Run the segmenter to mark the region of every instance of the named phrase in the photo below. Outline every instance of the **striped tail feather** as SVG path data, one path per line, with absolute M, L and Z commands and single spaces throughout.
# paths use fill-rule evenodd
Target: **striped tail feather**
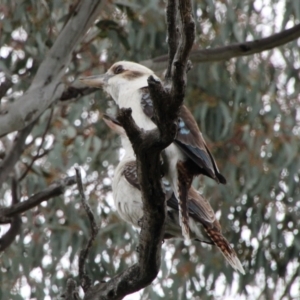
M 228 262 L 233 268 L 234 269 L 240 272 L 244 275 L 245 271 L 239 259 L 238 258 L 236 253 L 229 243 L 226 239 L 218 229 L 214 227 L 204 226 L 204 229 L 207 234 L 211 240 L 219 249 L 225 258 Z
M 189 217 L 187 205 L 188 196 L 187 192 L 188 190 L 184 185 L 180 185 L 179 183 L 179 196 L 178 200 L 179 212 L 179 220 L 182 231 L 182 234 L 186 240 L 190 240 L 190 234 L 189 221 Z
M 189 172 L 189 171 L 185 163 L 181 161 L 177 163 L 177 186 L 178 192 L 176 196 L 179 206 L 179 215 L 180 225 L 182 229 L 182 233 L 185 239 L 190 240 L 189 216 L 188 201 L 189 196 L 189 192 L 192 182 L 193 178 L 193 174 Z

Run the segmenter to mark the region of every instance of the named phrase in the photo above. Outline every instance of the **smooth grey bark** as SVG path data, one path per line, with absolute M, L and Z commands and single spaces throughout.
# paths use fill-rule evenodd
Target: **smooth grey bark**
M 20 97 L 5 109 L 5 113 L 0 116 L 0 137 L 8 133 L 22 129 L 38 118 L 51 104 L 59 99 L 63 93 L 65 88 L 61 80 L 70 61 L 72 52 L 81 40 L 86 32 L 97 17 L 101 7 L 101 1 L 97 0 L 81 0 L 74 8 L 67 23 L 60 33 L 54 44 L 41 64 L 33 80 L 31 85 L 24 95 Z

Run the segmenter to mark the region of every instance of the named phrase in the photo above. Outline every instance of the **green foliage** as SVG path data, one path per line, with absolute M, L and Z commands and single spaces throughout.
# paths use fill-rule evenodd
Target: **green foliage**
M 186 245 L 180 240 L 169 241 L 164 244 L 161 272 L 152 285 L 140 293 L 140 299 L 215 299 L 226 295 L 243 299 L 259 299 L 259 295 L 266 299 L 290 299 L 299 297 L 300 210 L 300 171 L 299 41 L 294 41 L 277 49 L 224 62 L 195 64 L 188 77 L 186 103 L 193 113 L 219 165 L 228 182 L 227 186 L 218 186 L 208 178 L 196 179 L 195 184 L 211 202 L 220 219 L 224 234 L 234 246 L 246 270 L 245 277 L 234 273 L 217 250 L 204 244 L 194 243 Z M 35 161 L 29 173 L 21 182 L 22 199 L 42 190 L 55 180 L 74 172 L 73 167 L 78 164 L 84 168 L 87 196 L 101 226 L 100 233 L 90 254 L 87 269 L 94 280 L 108 279 L 136 261 L 137 232 L 119 219 L 113 206 L 110 184 L 119 155 L 119 141 L 106 127 L 100 113 L 116 111 L 113 104 L 101 91 L 75 101 L 57 104 L 41 150 L 42 157 Z M 89 223 L 80 205 L 76 187 L 66 190 L 64 197 L 57 197 L 29 211 L 22 216 L 22 233 L 0 258 L 0 299 L 54 299 L 65 285 L 67 278 L 78 274 L 77 265 L 79 251 L 89 235 Z M 125 59 L 140 61 L 167 54 L 164 1 L 107 1 L 97 22 L 86 35 L 74 54 L 64 79 L 66 84 L 72 83 L 78 76 L 103 72 L 112 62 Z M 26 91 L 41 62 L 67 20 L 74 1 L 13 1 L 3 0 L 0 9 L 0 77 L 12 77 L 13 85 L 0 103 L 12 101 Z M 299 23 L 300 9 L 299 1 L 238 1 L 207 0 L 194 2 L 194 11 L 197 22 L 197 48 L 216 47 L 263 37 Z M 27 141 L 27 147 L 17 166 L 22 175 L 39 147 L 49 116 L 48 110 L 41 117 Z M 9 184 L 4 184 L 1 189 L 0 205 L 9 205 L 11 200 Z M 5 138 L 0 143 L 1 152 L 9 150 Z

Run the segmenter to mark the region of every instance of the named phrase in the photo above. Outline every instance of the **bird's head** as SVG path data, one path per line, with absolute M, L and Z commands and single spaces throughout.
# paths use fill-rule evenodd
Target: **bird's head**
M 110 67 L 106 73 L 98 75 L 87 77 L 80 78 L 81 82 L 91 87 L 101 88 L 109 94 L 110 94 L 117 104 L 119 104 L 118 101 L 119 95 L 124 92 L 128 92 L 131 90 L 136 90 L 140 88 L 144 87 L 148 85 L 147 80 L 150 75 L 154 75 L 153 71 L 139 64 L 133 62 L 125 61 L 121 61 L 115 63 Z

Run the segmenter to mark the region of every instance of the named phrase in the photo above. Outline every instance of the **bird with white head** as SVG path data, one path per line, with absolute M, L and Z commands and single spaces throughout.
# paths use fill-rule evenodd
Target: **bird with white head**
M 179 203 L 179 212 L 183 235 L 189 240 L 189 227 L 187 207 L 187 194 L 194 177 L 201 174 L 205 175 L 213 179 L 219 183 L 225 184 L 226 180 L 220 173 L 215 161 L 206 144 L 195 120 L 193 116 L 184 105 L 180 108 L 178 121 L 177 134 L 173 143 L 165 149 L 163 157 L 165 166 L 166 176 L 170 182 L 176 198 Z M 81 78 L 82 82 L 89 86 L 101 88 L 109 94 L 120 108 L 132 108 L 132 116 L 138 126 L 145 130 L 150 130 L 156 128 L 153 118 L 154 114 L 152 100 L 148 88 L 148 80 L 149 76 L 153 76 L 156 80 L 160 80 L 153 71 L 137 63 L 125 61 L 114 63 L 105 74 Z

